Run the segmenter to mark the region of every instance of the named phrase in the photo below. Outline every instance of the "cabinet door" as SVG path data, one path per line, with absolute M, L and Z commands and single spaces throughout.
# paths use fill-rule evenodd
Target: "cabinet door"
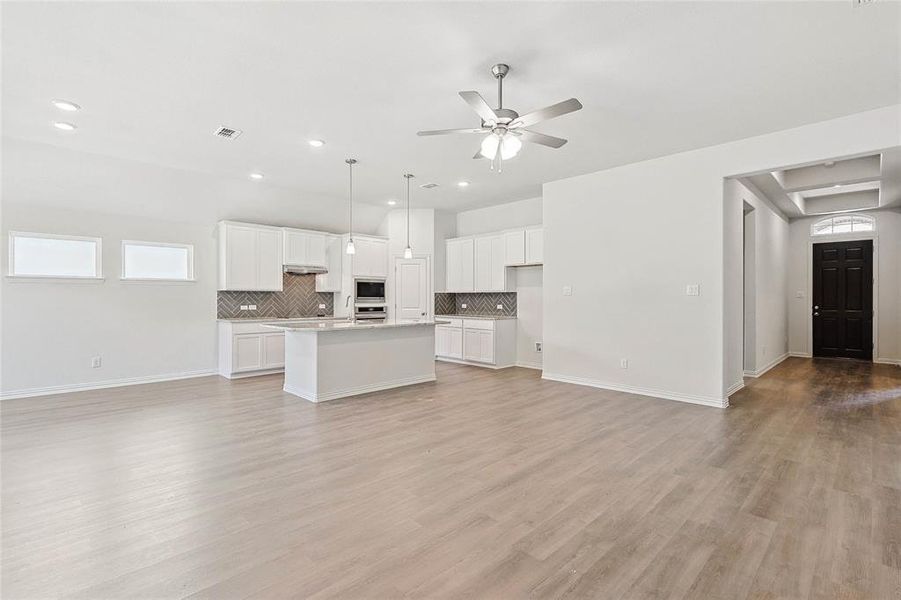
M 543 229 L 530 229 L 525 231 L 526 239 L 526 263 L 531 264 L 539 264 L 543 263 Z
M 370 240 L 370 275 L 374 277 L 387 277 L 388 273 L 388 245 L 386 240 Z
M 463 330 L 463 357 L 467 360 L 479 361 L 481 356 L 480 333 L 478 330 Z
M 255 290 L 257 283 L 257 258 L 258 230 L 248 227 L 227 225 L 225 229 L 225 240 L 226 280 L 223 288 L 229 290 Z
M 285 265 L 305 265 L 310 264 L 307 253 L 307 248 L 308 242 L 307 235 L 303 232 L 288 230 L 284 230 L 284 255 L 283 260 Z
M 305 247 L 306 249 L 306 264 L 314 266 L 327 266 L 327 241 L 325 235 L 313 233 L 305 233 L 306 241 Z
M 525 263 L 525 230 L 519 230 L 504 233 L 505 251 L 505 265 L 521 265 Z
M 479 292 L 495 290 L 492 286 L 492 238 L 488 237 L 481 237 L 474 240 L 474 290 Z
M 285 333 L 270 333 L 261 335 L 262 341 L 262 362 L 263 368 L 276 368 L 283 367 L 285 363 Z
M 257 233 L 257 281 L 257 285 L 254 289 L 270 291 L 281 291 L 283 287 L 283 268 L 281 231 L 259 229 Z
M 462 359 L 463 357 L 463 330 L 459 328 L 448 329 L 447 344 L 447 352 L 446 356 L 451 358 Z
M 483 331 L 485 330 L 479 332 L 479 338 L 480 350 L 479 348 L 480 361 L 488 363 L 494 363 L 494 331 Z
M 355 242 L 355 253 L 352 257 L 352 265 L 353 275 L 357 277 L 369 277 L 376 276 L 374 256 L 375 252 L 373 240 L 362 238 L 358 238 L 354 240 Z
M 341 276 L 342 270 L 343 248 L 342 239 L 338 236 L 327 236 L 326 240 L 326 263 L 327 273 L 316 275 L 316 283 L 315 288 L 317 292 L 341 292 Z
M 504 236 L 494 236 L 490 238 L 491 246 L 490 283 L 489 289 L 493 291 L 506 291 L 506 272 L 505 249 L 505 241 Z
M 263 360 L 262 337 L 260 334 L 242 334 L 233 336 L 233 348 L 232 371 L 237 372 L 261 369 L 263 365 Z
M 455 292 L 460 291 L 461 259 L 461 248 L 459 240 L 451 240 L 446 242 L 446 290 L 449 292 Z
M 474 290 L 474 239 L 464 239 L 460 241 L 460 280 L 459 291 L 466 292 L 470 292 Z
M 447 356 L 448 349 L 448 329 L 441 327 L 435 327 L 435 352 L 436 356 Z

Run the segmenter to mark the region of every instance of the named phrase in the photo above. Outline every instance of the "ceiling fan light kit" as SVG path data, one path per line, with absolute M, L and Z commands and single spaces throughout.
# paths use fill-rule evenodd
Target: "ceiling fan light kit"
M 477 91 L 462 91 L 458 93 L 481 118 L 481 128 L 420 131 L 418 135 L 423 136 L 453 134 L 458 133 L 469 134 L 473 133 L 486 134 L 481 143 L 480 149 L 473 158 L 488 158 L 491 162 L 491 168 L 501 172 L 503 161 L 515 157 L 521 149 L 523 140 L 556 149 L 567 143 L 566 139 L 551 136 L 526 129 L 530 125 L 582 109 L 582 104 L 574 98 L 522 115 L 511 109 L 503 108 L 503 80 L 510 70 L 509 66 L 501 63 L 493 66 L 491 72 L 498 82 L 498 108 L 492 109 Z

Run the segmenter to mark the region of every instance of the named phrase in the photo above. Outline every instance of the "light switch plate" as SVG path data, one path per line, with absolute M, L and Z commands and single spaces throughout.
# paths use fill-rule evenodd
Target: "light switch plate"
M 572 287 L 567 285 L 568 286 L 563 286 L 563 295 L 566 296 L 572 296 Z
M 461 306 L 462 309 L 466 309 L 467 307 L 467 303 L 462 303 Z
M 327 306 L 323 303 L 320 303 L 318 306 L 319 309 L 325 309 L 326 307 Z
M 804 291 L 800 290 L 796 292 L 796 298 L 800 298 L 803 299 L 805 295 Z
M 499 310 L 503 310 L 503 304 L 497 304 L 496 307 Z
M 240 309 L 241 311 L 245 311 L 248 310 L 248 305 L 240 305 Z
M 251 305 L 249 305 L 249 310 L 257 310 L 257 305 L 253 304 Z
M 691 296 L 699 296 L 700 292 L 699 289 L 699 285 L 695 284 L 690 284 L 686 286 L 686 295 Z

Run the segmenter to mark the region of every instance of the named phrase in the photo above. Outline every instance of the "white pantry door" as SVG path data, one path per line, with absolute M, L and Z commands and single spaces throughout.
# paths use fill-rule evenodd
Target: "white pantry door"
M 398 320 L 421 320 L 427 318 L 429 314 L 428 273 L 427 258 L 417 258 L 407 259 L 397 258 L 395 262 L 395 315 Z

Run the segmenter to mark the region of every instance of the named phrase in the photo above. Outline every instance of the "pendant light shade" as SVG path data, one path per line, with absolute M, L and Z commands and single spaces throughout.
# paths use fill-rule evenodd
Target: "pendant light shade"
M 345 160 L 349 167 L 349 203 L 350 207 L 349 230 L 349 238 L 345 250 L 346 254 L 351 255 L 355 254 L 355 247 L 353 239 L 353 166 L 357 163 L 357 159 L 349 158 Z
M 403 256 L 405 259 L 409 259 L 413 258 L 413 253 L 410 241 L 410 180 L 415 176 L 411 173 L 407 173 L 403 175 L 406 180 L 406 210 L 407 232 L 407 242 Z

